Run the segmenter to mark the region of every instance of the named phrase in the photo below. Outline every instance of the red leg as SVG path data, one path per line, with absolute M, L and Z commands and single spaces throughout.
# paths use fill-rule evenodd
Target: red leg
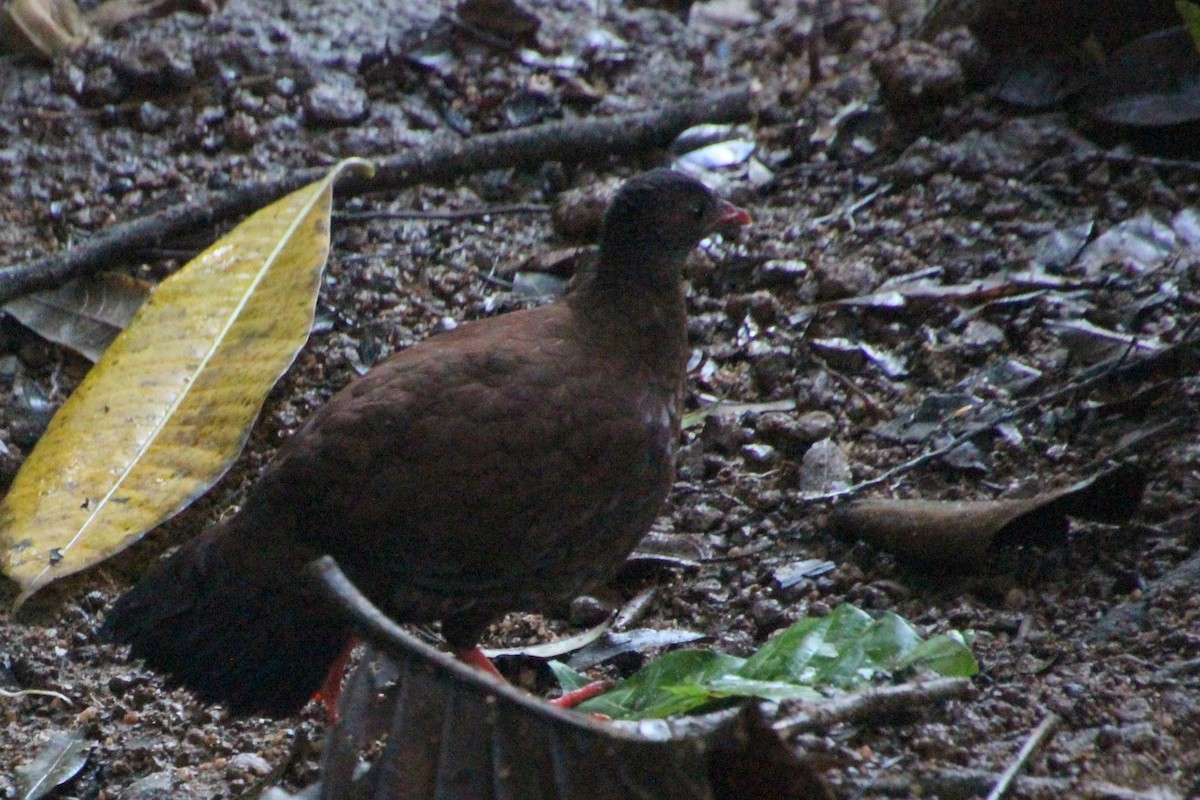
M 577 689 L 565 693 L 561 696 L 548 702 L 560 708 L 571 709 L 585 701 L 605 693 L 612 687 L 612 681 L 600 680 L 585 685 Z
M 345 672 L 352 653 L 359 643 L 360 639 L 356 636 L 351 638 L 343 652 L 332 665 L 322 685 L 314 695 L 313 699 L 323 704 L 326 708 L 327 720 L 330 725 L 336 724 L 339 718 L 337 704 L 340 697 Z
M 602 694 L 612 686 L 610 681 L 596 681 L 567 693 L 549 702 L 557 707 L 569 709 L 587 700 Z M 507 681 L 491 661 L 479 647 L 453 650 L 454 654 L 459 660 L 501 680 Z
M 453 654 L 461 661 L 501 680 L 507 681 L 487 656 L 483 653 L 482 649 L 476 646 L 471 648 L 457 649 L 453 650 Z

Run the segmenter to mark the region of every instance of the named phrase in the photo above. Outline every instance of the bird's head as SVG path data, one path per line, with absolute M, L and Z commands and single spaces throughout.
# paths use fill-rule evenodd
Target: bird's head
M 690 250 L 711 233 L 723 227 L 744 225 L 752 221 L 747 212 L 719 198 L 701 182 L 682 173 L 666 169 L 656 169 L 631 178 L 617 192 L 604 217 L 600 243 L 600 271 L 619 273 L 623 281 L 676 284 L 680 267 Z

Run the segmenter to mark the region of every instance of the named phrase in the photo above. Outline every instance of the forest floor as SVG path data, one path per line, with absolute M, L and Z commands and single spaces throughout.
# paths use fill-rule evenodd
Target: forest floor
M 963 34 L 913 47 L 918 2 L 829 2 L 817 81 L 810 76 L 811 4 L 779 1 L 702 3 L 683 13 L 631 3 L 530 2 L 541 27 L 522 51 L 507 37 L 438 22 L 441 2 L 232 1 L 210 17 L 186 13 L 130 24 L 109 39 L 47 62 L 5 56 L 0 77 L 0 247 L 8 265 L 61 249 L 110 225 L 207 191 L 351 156 L 384 157 L 438 140 L 541 123 L 659 108 L 664 101 L 754 82 L 762 114 L 734 138 L 755 152 L 720 171 L 721 191 L 755 217 L 739 238 L 708 243 L 687 268 L 693 361 L 688 402 L 775 403 L 780 410 L 714 414 L 683 434 L 678 483 L 658 527 L 694 543 L 695 564 L 635 569 L 566 616 L 582 624 L 654 586 L 643 626 L 701 632 L 703 646 L 744 656 L 790 622 L 850 602 L 871 612 L 896 611 L 927 633 L 971 629 L 981 668 L 971 697 L 873 724 L 844 724 L 791 739 L 796 751 L 828 758 L 826 775 L 840 796 L 969 796 L 949 775 L 999 775 L 1049 713 L 1061 719 L 1055 734 L 1028 762 L 1012 797 L 1182 797 L 1200 794 L 1200 644 L 1196 504 L 1200 489 L 1200 374 L 1186 356 L 1089 383 L 1089 370 L 1115 352 L 1166 349 L 1182 340 L 1200 304 L 1200 167 L 1098 139 L 1073 113 L 1006 108 L 983 89 L 985 54 Z M 315 780 L 325 717 L 315 703 L 294 720 L 235 719 L 163 684 L 96 635 L 106 607 L 159 554 L 234 506 L 283 438 L 364 367 L 447 326 L 534 302 L 503 286 L 537 256 L 573 243 L 568 224 L 541 212 L 463 220 L 338 218 L 344 212 L 564 203 L 565 192 L 668 162 L 663 150 L 632 159 L 483 172 L 451 183 L 338 202 L 331 255 L 311 341 L 270 398 L 239 463 L 205 498 L 114 561 L 66 582 L 33 619 L 12 619 L 10 586 L 0 594 L 0 798 L 17 796 L 16 768 L 31 761 L 55 732 L 82 731 L 88 760 L 56 796 L 88 798 L 239 797 L 266 776 L 293 791 Z M 1021 409 L 949 456 L 921 464 L 859 494 L 939 500 L 1019 497 L 1085 480 L 1115 462 L 1138 464 L 1149 482 L 1135 519 L 1122 525 L 1076 522 L 1067 535 L 1043 544 L 995 549 L 973 563 L 918 563 L 830 532 L 831 501 L 805 495 L 876 476 L 946 442 L 978 420 Z M 0 481 L 7 485 L 46 422 L 90 364 L 0 315 Z M 201 229 L 142 254 L 129 272 L 152 281 L 172 272 L 213 237 Z M 578 632 L 570 620 L 516 614 L 494 629 L 491 644 L 512 646 Z M 885 295 L 916 274 L 938 289 L 898 304 Z M 788 569 L 813 558 L 833 563 L 831 572 L 793 580 Z M 830 439 L 828 460 L 804 459 L 815 440 Z M 907 423 L 920 408 L 928 425 L 917 436 Z M 48 689 L 69 699 L 14 693 Z

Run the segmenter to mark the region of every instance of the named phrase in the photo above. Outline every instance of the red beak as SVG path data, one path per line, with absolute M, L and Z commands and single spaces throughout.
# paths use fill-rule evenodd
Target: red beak
M 752 219 L 748 212 L 726 201 L 720 200 L 718 208 L 718 215 L 715 222 L 716 227 L 734 226 L 732 225 L 742 226 L 750 224 Z

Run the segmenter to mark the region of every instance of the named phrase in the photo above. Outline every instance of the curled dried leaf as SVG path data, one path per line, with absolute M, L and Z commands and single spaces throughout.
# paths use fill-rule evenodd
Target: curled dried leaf
M 1117 525 L 1128 520 L 1138 508 L 1147 482 L 1143 469 L 1131 464 L 1125 464 L 1066 488 L 1028 498 L 987 501 L 940 501 L 879 499 L 855 502 L 834 515 L 833 530 L 844 538 L 859 538 L 908 558 L 973 566 L 995 546 L 1023 544 L 1055 544 L 1066 535 L 1071 517 Z

